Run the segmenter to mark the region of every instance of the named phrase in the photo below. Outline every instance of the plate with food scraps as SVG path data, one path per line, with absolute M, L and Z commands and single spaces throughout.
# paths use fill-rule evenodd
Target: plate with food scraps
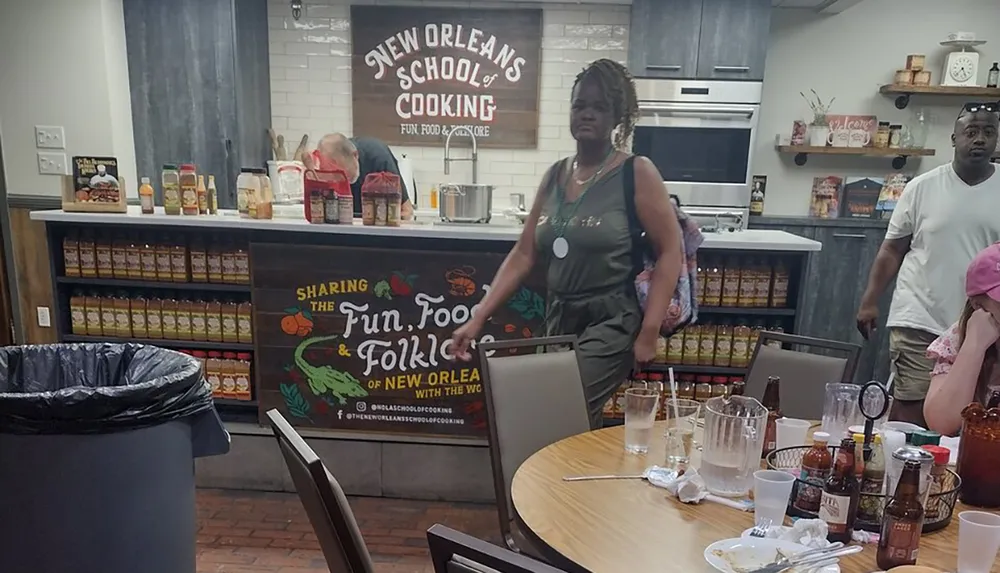
M 716 542 L 708 546 L 704 552 L 704 559 L 715 569 L 723 573 L 749 573 L 773 563 L 778 559 L 784 557 L 789 557 L 808 550 L 805 546 L 795 543 L 776 539 L 756 538 L 734 538 Z M 839 565 L 833 564 L 822 568 L 814 573 L 840 573 Z M 797 569 L 790 569 L 790 573 L 802 573 Z M 813 570 L 808 565 L 802 569 Z

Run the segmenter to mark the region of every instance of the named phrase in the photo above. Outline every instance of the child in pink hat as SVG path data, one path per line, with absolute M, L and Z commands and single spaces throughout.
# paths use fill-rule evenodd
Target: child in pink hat
M 994 390 L 1000 390 L 1000 368 L 998 364 L 998 349 L 1000 338 L 1000 243 L 995 243 L 978 253 L 967 269 L 966 280 L 966 294 L 968 298 L 960 319 L 928 347 L 927 356 L 936 362 L 931 374 L 931 383 L 923 410 L 929 429 L 945 435 L 956 435 L 962 428 L 961 411 L 975 400 L 985 405 Z

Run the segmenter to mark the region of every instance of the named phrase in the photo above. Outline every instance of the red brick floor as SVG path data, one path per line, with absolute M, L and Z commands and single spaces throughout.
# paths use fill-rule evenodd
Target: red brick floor
M 328 569 L 302 505 L 295 494 L 216 490 L 198 490 L 198 573 L 327 573 Z M 432 573 L 426 542 L 426 529 L 437 522 L 488 541 L 499 543 L 500 539 L 495 508 L 491 505 L 449 503 L 354 497 L 349 499 L 378 573 Z

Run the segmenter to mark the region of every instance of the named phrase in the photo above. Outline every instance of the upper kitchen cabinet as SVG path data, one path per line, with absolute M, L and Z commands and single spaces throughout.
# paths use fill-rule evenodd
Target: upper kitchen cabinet
M 631 15 L 629 66 L 633 73 L 638 77 L 742 80 L 763 80 L 770 20 L 771 0 L 633 0 Z
M 708 79 L 743 80 L 763 80 L 770 21 L 771 0 L 705 0 L 702 11 L 698 55 L 697 77 Z
M 666 78 L 689 78 L 695 76 L 698 66 L 698 53 L 703 0 L 634 0 L 631 9 L 630 43 L 628 65 L 635 76 Z

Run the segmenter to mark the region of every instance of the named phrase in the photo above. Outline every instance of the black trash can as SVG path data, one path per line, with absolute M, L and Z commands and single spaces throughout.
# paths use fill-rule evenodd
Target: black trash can
M 211 392 L 197 360 L 178 352 L 135 344 L 60 344 L 0 348 L 0 573 L 194 573 L 196 528 L 194 458 L 228 453 L 230 439 L 214 408 Z

